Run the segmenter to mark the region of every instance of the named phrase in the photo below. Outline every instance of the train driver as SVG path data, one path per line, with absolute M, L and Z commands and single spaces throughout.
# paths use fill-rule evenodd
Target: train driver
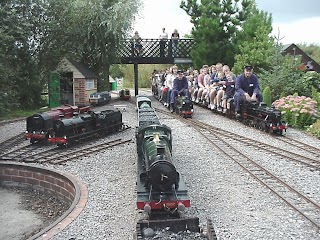
M 240 107 L 241 103 L 245 100 L 250 101 L 255 101 L 262 102 L 262 95 L 260 89 L 259 82 L 257 77 L 253 72 L 253 66 L 249 65 L 248 65 L 244 67 L 244 73 L 239 76 L 236 80 L 235 87 L 235 91 L 234 100 L 236 116 L 239 117 L 240 112 Z
M 174 110 L 174 106 L 175 100 L 178 95 L 183 96 L 189 96 L 189 90 L 188 81 L 186 77 L 184 75 L 182 71 L 178 71 L 178 76 L 174 79 L 173 84 L 173 88 L 171 93 L 170 106 L 170 112 L 173 112 Z

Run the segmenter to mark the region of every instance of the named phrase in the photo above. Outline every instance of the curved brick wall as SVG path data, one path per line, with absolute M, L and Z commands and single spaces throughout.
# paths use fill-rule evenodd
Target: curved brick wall
M 76 177 L 72 175 L 40 167 L 36 167 L 22 164 L 0 163 L 0 185 L 8 187 L 30 188 L 35 189 L 46 194 L 54 196 L 65 202 L 71 207 L 59 218 L 56 221 L 39 233 L 33 236 L 33 239 L 39 238 L 40 239 L 49 239 L 64 228 L 78 216 L 85 206 L 88 194 L 86 186 Z

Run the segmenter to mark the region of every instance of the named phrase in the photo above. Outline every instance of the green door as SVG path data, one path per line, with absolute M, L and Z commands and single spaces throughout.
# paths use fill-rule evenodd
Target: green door
M 52 108 L 60 106 L 60 74 L 57 72 L 52 72 L 50 76 L 49 85 L 49 107 Z

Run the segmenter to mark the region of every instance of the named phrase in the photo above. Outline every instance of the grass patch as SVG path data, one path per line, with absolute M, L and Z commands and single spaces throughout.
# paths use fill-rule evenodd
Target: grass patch
M 39 110 L 39 109 L 28 110 L 20 109 L 16 109 L 18 110 L 13 110 L 9 112 L 4 116 L 2 116 L 1 115 L 0 120 L 8 120 L 17 118 L 21 118 L 30 116 L 40 111 Z

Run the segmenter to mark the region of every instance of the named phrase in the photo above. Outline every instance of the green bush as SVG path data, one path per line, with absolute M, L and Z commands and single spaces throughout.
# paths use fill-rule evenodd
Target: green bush
M 283 118 L 289 125 L 296 128 L 303 129 L 309 126 L 315 122 L 317 118 L 317 102 L 309 97 L 289 95 L 280 99 L 275 101 L 273 104 L 276 108 L 281 110 Z
M 312 95 L 311 93 L 312 99 L 315 99 L 313 100 L 317 101 L 318 112 L 320 109 L 320 91 L 319 93 L 315 87 L 312 87 Z
M 319 139 L 320 139 L 320 119 L 318 119 L 315 123 L 307 128 L 307 132 L 311 134 Z
M 269 86 L 267 86 L 263 91 L 263 102 L 267 104 L 267 106 L 271 106 L 272 100 L 271 91 Z

